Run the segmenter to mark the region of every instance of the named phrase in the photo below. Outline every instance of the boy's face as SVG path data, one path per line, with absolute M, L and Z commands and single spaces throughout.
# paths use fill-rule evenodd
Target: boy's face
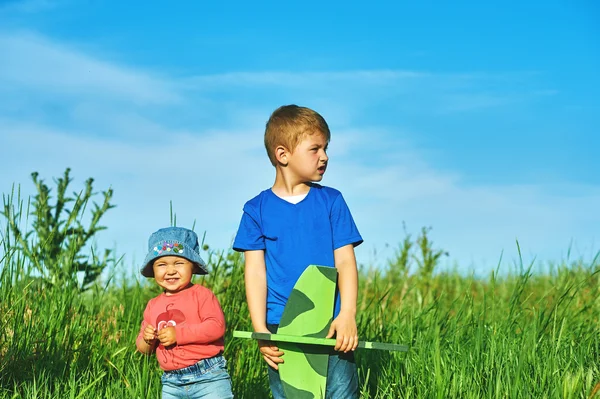
M 321 181 L 326 170 L 328 159 L 326 152 L 328 143 L 324 135 L 318 133 L 306 135 L 291 153 L 288 154 L 288 167 L 290 172 L 301 181 L 306 182 L 310 181 L 315 182 Z
M 171 295 L 181 291 L 189 286 L 192 276 L 193 264 L 186 259 L 176 256 L 164 256 L 155 260 L 153 264 L 153 269 L 156 282 L 165 290 L 166 295 Z

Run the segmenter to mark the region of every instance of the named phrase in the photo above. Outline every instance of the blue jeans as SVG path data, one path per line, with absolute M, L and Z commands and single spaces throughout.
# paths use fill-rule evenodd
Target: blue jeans
M 204 359 L 193 365 L 185 368 L 164 372 L 161 378 L 162 386 L 162 399 L 177 399 L 181 398 L 192 399 L 200 398 L 207 399 L 226 399 L 233 398 L 231 387 L 231 380 L 226 368 L 226 361 L 223 356 L 219 355 L 212 358 Z
M 326 390 L 326 399 L 358 399 L 358 375 L 353 351 L 345 353 L 341 352 L 337 352 L 332 349 L 329 357 Z M 278 371 L 268 366 L 268 371 L 269 383 L 274 399 L 286 399 Z M 277 332 L 278 325 L 267 325 L 268 329 L 273 333 Z

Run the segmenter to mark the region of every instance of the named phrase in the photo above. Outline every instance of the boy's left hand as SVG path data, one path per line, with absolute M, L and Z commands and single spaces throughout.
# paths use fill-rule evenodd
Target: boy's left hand
M 358 340 L 356 323 L 354 315 L 348 312 L 342 312 L 333 320 L 326 338 L 331 338 L 335 333 L 336 337 L 336 344 L 334 348 L 337 351 L 343 351 L 344 353 L 355 350 L 358 344 Z
M 176 344 L 176 334 L 175 327 L 171 326 L 163 328 L 157 332 L 157 337 L 161 344 L 165 347 L 167 347 Z

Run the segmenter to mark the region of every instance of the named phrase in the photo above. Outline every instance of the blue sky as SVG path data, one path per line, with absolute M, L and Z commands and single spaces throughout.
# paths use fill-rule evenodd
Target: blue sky
M 169 204 L 172 200 L 178 225 L 195 226 L 214 249 L 227 249 L 236 231 L 244 202 L 273 183 L 274 173 L 261 143 L 265 120 L 278 105 L 294 103 L 315 108 L 331 126 L 330 165 L 322 183 L 342 190 L 366 242 L 356 249 L 360 264 L 384 265 L 404 236 L 403 222 L 410 234 L 431 225 L 433 242 L 450 253 L 443 265 L 487 275 L 504 253 L 501 269 L 510 270 L 517 256 L 515 240 L 519 240 L 526 263 L 535 258 L 540 266 L 567 256 L 591 259 L 600 248 L 600 164 L 599 155 L 600 97 L 600 7 L 593 1 L 503 2 L 373 2 L 353 5 L 341 2 L 262 2 L 258 5 L 245 2 L 179 2 L 171 4 L 142 2 L 25 0 L 0 2 L 0 134 L 3 144 L 4 173 L 0 174 L 0 191 L 7 193 L 15 182 L 27 193 L 32 193 L 30 173 L 37 170 L 49 182 L 71 166 L 75 191 L 91 176 L 98 190 L 113 187 L 115 207 L 103 221 L 109 228 L 98 236 L 98 243 L 126 254 L 124 267 L 131 268 L 143 257 L 148 234 L 169 224 Z

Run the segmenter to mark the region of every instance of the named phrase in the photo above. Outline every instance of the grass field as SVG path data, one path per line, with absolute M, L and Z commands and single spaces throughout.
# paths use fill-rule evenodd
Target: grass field
M 527 274 L 477 280 L 454 274 L 436 274 L 427 280 L 411 274 L 399 285 L 391 286 L 385 273 L 362 273 L 358 322 L 361 337 L 385 342 L 408 343 L 411 347 L 409 353 L 357 352 L 362 398 L 449 398 L 587 398 L 600 380 L 600 310 L 598 265 L 575 264 L 558 266 L 551 274 L 540 276 Z M 158 292 L 154 286 L 134 279 L 115 278 L 108 284 L 80 294 L 75 290 L 43 287 L 37 280 L 26 277 L 24 258 L 17 252 L 4 247 L 0 293 L 0 398 L 159 398 L 160 372 L 155 359 L 136 353 L 134 343 L 145 302 Z M 228 323 L 226 351 L 236 396 L 240 398 L 265 398 L 269 395 L 265 377 L 266 371 L 253 342 L 229 338 L 234 329 L 251 330 L 244 298 L 242 259 L 235 253 L 220 257 L 211 256 L 211 275 L 197 281 L 213 289 L 221 301 Z
M 357 351 L 361 398 L 592 398 L 600 387 L 600 268 L 599 258 L 554 265 L 544 274 L 531 274 L 525 264 L 521 272 L 478 279 L 455 272 L 434 272 L 440 252 L 432 250 L 425 231 L 413 241 L 409 236 L 401 245 L 396 256 L 384 270 L 360 269 L 358 326 L 361 339 L 407 344 L 411 347 L 407 353 Z M 159 293 L 154 283 L 117 270 L 131 268 L 118 266 L 108 273 L 110 279 L 82 291 L 69 284 L 62 284 L 40 277 L 31 264 L 46 255 L 24 252 L 6 228 L 0 239 L 0 398 L 160 398 L 160 373 L 155 357 L 146 357 L 136 352 L 134 342 L 147 300 Z M 245 301 L 242 259 L 238 253 L 209 251 L 209 275 L 195 281 L 211 288 L 221 301 L 228 327 L 225 352 L 236 398 L 269 398 L 265 367 L 252 340 L 231 339 L 232 330 L 250 330 L 251 326 Z M 73 270 L 66 259 L 56 267 Z

